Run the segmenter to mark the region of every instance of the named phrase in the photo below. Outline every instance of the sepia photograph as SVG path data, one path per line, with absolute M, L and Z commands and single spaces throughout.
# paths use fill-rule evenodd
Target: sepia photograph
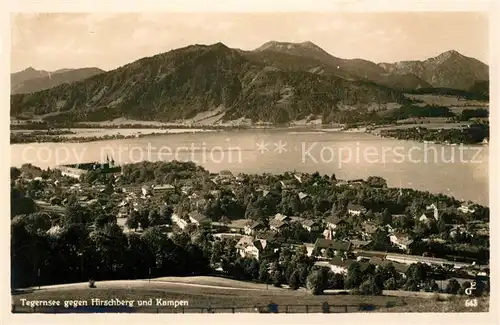
M 381 12 L 157 12 L 19 12 L 10 14 L 10 310 L 12 314 L 132 313 L 151 314 L 229 314 L 486 313 L 490 311 L 490 41 L 489 14 L 475 11 Z

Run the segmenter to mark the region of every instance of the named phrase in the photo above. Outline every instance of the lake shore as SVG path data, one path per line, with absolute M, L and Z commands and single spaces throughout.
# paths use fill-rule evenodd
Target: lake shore
M 216 132 L 217 130 L 195 128 L 181 129 L 123 129 L 119 128 L 103 129 L 74 128 L 67 131 L 60 130 L 43 132 L 35 130 L 11 130 L 10 144 L 45 143 L 79 143 L 109 140 L 125 139 L 172 134 L 193 133 Z

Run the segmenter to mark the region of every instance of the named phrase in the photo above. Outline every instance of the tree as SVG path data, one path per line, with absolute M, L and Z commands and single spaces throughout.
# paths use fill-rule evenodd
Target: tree
M 424 291 L 427 292 L 439 292 L 439 287 L 435 280 L 434 279 L 430 279 L 425 283 L 424 287 Z
M 466 281 L 464 282 L 463 282 L 459 290 L 458 289 L 458 294 L 463 295 L 467 294 L 465 290 L 471 287 L 471 283 L 470 281 Z
M 153 209 L 149 211 L 148 218 L 148 225 L 153 226 L 161 225 L 162 223 L 161 216 L 157 210 L 155 209 Z
M 343 274 L 339 273 L 328 272 L 328 286 L 326 286 L 330 289 L 336 289 L 336 290 L 340 289 L 344 289 L 344 278 Z
M 472 294 L 476 296 L 480 296 L 484 293 L 487 292 L 487 288 L 488 289 L 486 284 L 483 280 L 479 279 L 477 279 L 475 280 L 476 284 L 476 288 L 477 289 L 473 290 Z
M 33 199 L 29 197 L 25 197 L 25 193 L 14 187 L 11 187 L 11 205 L 10 203 L 11 211 L 11 219 L 17 215 L 22 214 L 29 214 L 35 212 L 37 209 L 36 205 Z
M 19 169 L 15 167 L 11 167 L 10 170 L 10 174 L 11 180 L 16 180 L 21 174 L 21 173 L 20 169 Z
M 128 216 L 126 220 L 125 225 L 130 229 L 136 230 L 139 226 L 139 216 L 137 212 L 138 211 L 133 210 L 132 211 Z
M 245 272 L 250 279 L 258 279 L 259 277 L 260 266 L 259 261 L 255 259 L 251 259 L 251 260 L 247 265 L 245 269 Z
M 374 277 L 370 277 L 370 278 L 364 281 L 363 282 L 359 287 L 359 292 L 364 295 L 380 295 L 382 292 L 382 287 L 375 281 Z
M 399 286 L 395 278 L 393 277 L 391 277 L 384 282 L 383 287 L 386 290 L 396 290 L 400 287 Z
M 418 284 L 420 286 L 421 283 L 427 279 L 428 274 L 431 270 L 429 265 L 425 264 L 418 262 L 420 263 L 415 263 L 410 265 L 406 272 L 406 274 L 407 278 L 412 280 Z
M 423 222 L 418 222 L 415 227 L 415 234 L 420 237 L 422 237 L 426 235 L 429 231 L 429 227 Z
M 259 281 L 263 283 L 268 283 L 269 279 L 269 272 L 268 270 L 269 266 L 267 262 L 265 261 L 263 261 L 260 266 L 259 271 Z
M 419 291 L 419 284 L 414 279 L 410 278 L 408 278 L 403 287 L 404 290 L 409 291 Z
M 359 287 L 359 286 L 362 282 L 363 278 L 363 274 L 361 270 L 361 266 L 358 262 L 354 262 L 349 266 L 348 270 L 345 284 L 346 288 L 350 289 Z
M 173 211 L 172 206 L 168 205 L 162 205 L 159 211 L 160 216 L 162 224 L 171 224 L 171 218 Z
M 387 187 L 387 182 L 384 178 L 376 176 L 371 176 L 369 177 L 368 177 L 366 182 L 369 186 L 378 188 Z
M 322 294 L 325 289 L 326 289 L 327 283 L 326 272 L 321 269 L 319 269 L 311 272 L 309 276 L 307 278 L 307 287 L 313 295 L 317 295 Z
M 300 279 L 299 272 L 296 270 L 292 272 L 291 276 L 290 274 L 289 285 L 292 290 L 297 290 L 300 286 Z
M 439 232 L 439 233 L 443 233 L 446 232 L 447 228 L 447 226 L 443 218 L 440 218 L 437 223 L 437 228 Z
M 274 271 L 272 279 L 273 281 L 273 286 L 277 287 L 281 287 L 282 281 L 283 276 L 280 270 L 278 269 Z
M 94 224 L 96 228 L 101 228 L 105 226 L 107 224 L 116 222 L 116 218 L 114 215 L 106 213 L 98 213 L 94 220 Z
M 451 294 L 457 294 L 460 289 L 460 285 L 458 281 L 455 279 L 450 279 L 446 287 L 445 292 Z

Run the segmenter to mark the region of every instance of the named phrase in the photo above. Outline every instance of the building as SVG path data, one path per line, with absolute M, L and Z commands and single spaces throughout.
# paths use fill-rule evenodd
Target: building
M 297 180 L 295 179 L 292 179 L 288 180 L 284 180 L 280 181 L 281 186 L 282 190 L 291 190 L 296 189 L 297 185 Z
M 248 223 L 244 226 L 244 233 L 247 235 L 256 235 L 254 234 L 258 231 L 265 230 L 266 228 L 266 226 L 261 222 L 257 221 L 253 221 Z
M 346 221 L 341 217 L 335 214 L 336 215 L 331 215 L 325 219 L 326 227 L 332 230 L 333 230 L 340 226 L 344 223 L 346 223 Z
M 255 240 L 249 236 L 243 236 L 238 242 L 235 246 L 237 250 L 241 257 L 254 258 L 258 260 L 260 255 L 264 250 L 267 246 L 267 241 L 262 239 Z
M 340 256 L 337 256 L 332 258 L 328 261 L 319 261 L 315 262 L 314 266 L 320 266 L 329 268 L 333 273 L 340 274 L 347 274 L 349 266 L 355 262 L 357 262 L 354 260 L 345 258 Z
M 335 256 L 339 255 L 343 255 L 343 253 L 346 253 L 350 251 L 351 247 L 351 243 L 349 242 L 345 242 L 341 241 L 318 238 L 315 243 L 314 246 L 314 251 L 315 251 L 317 255 L 322 255 L 323 257 L 328 249 L 329 249 L 333 250 L 333 252 Z
M 187 221 L 183 220 L 181 217 L 176 214 L 172 214 L 171 218 L 172 222 L 172 223 L 176 224 L 179 228 L 183 230 L 188 224 Z
M 394 261 L 387 260 L 387 259 L 383 257 L 373 256 L 368 261 L 368 263 L 374 265 L 377 270 L 380 267 L 385 266 L 392 265 L 397 272 L 404 277 L 406 276 L 406 273 L 409 268 L 408 264 L 399 263 Z
M 151 195 L 151 188 L 145 186 L 141 188 L 142 197 L 146 197 L 150 195 Z
M 284 228 L 288 223 L 284 221 L 280 220 L 279 220 L 274 219 L 269 222 L 270 229 L 273 231 L 278 231 Z
M 289 220 L 291 219 L 287 216 L 280 213 L 277 213 L 272 220 L 287 222 L 291 221 Z
M 351 215 L 355 215 L 357 216 L 366 213 L 366 208 L 363 207 L 363 206 L 350 203 L 349 203 L 347 207 L 348 213 Z
M 391 243 L 392 243 L 400 249 L 403 250 L 408 251 L 412 248 L 410 247 L 414 241 L 406 234 L 395 232 L 389 236 L 390 238 Z
M 296 180 L 300 183 L 302 183 L 302 175 L 299 175 L 295 173 L 294 176 Z
M 362 237 L 366 240 L 368 240 L 372 238 L 373 234 L 374 234 L 377 232 L 378 228 L 378 226 L 371 222 L 363 222 L 362 227 L 362 233 L 361 231 Z
M 219 239 L 219 240 L 228 239 L 233 239 L 240 240 L 243 236 L 243 235 L 235 233 L 216 233 L 212 235 L 214 236 L 212 237 Z
M 320 230 L 320 223 L 315 220 L 307 219 L 309 220 L 304 220 L 302 223 L 303 228 L 310 232 L 315 232 Z
M 168 184 L 164 184 L 166 185 L 154 185 L 152 186 L 152 190 L 153 194 L 161 194 L 175 191 L 175 186 Z
M 464 235 L 469 236 L 472 234 L 467 230 L 466 226 L 462 225 L 454 224 L 450 230 L 449 235 L 452 238 L 459 237 L 457 236 Z
M 475 212 L 475 207 L 474 209 L 473 204 L 464 203 L 463 202 L 461 206 L 457 208 L 457 210 L 465 214 L 471 214 Z
M 75 178 L 79 178 L 83 175 L 90 171 L 98 171 L 106 173 L 113 173 L 113 174 L 121 172 L 121 167 L 115 165 L 113 160 L 109 161 L 108 157 L 108 162 L 104 163 L 93 162 L 89 163 L 74 164 L 60 165 L 55 167 L 55 169 L 60 170 L 62 175 L 71 177 Z
M 313 254 L 314 248 L 314 244 L 310 243 L 303 243 L 303 244 L 305 247 L 307 252 L 307 256 L 311 256 Z
M 436 221 L 437 220 L 439 219 L 439 211 L 437 206 L 438 205 L 433 203 L 433 204 L 426 206 L 426 212 L 432 212 L 432 215 Z
M 186 195 L 191 195 L 193 191 L 193 186 L 187 185 L 185 185 L 181 187 L 181 192 Z
M 434 220 L 435 216 L 434 211 L 427 210 L 429 211 L 426 211 L 420 216 L 419 221 L 426 223 L 429 223 L 433 218 Z
M 362 250 L 367 248 L 372 242 L 371 240 L 367 240 L 363 241 L 364 240 L 360 240 L 352 239 L 354 240 L 350 240 L 351 246 L 352 249 L 355 250 L 359 249 Z
M 211 223 L 211 219 L 202 214 L 197 211 L 193 211 L 188 214 L 190 222 L 198 226 L 203 226 L 212 224 Z

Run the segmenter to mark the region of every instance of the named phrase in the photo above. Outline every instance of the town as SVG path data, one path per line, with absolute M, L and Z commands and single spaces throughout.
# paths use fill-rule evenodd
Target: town
M 463 294 L 473 280 L 476 284 L 475 294 L 481 295 L 489 292 L 489 208 L 470 202 L 461 202 L 448 196 L 404 188 L 391 188 L 383 178 L 375 176 L 357 180 L 339 180 L 333 175 L 310 174 L 291 171 L 280 175 L 269 174 L 253 175 L 223 171 L 212 173 L 191 162 L 144 162 L 119 166 L 108 156 L 106 162 L 64 166 L 46 170 L 27 164 L 19 168 L 11 167 L 12 288 L 19 288 L 49 284 L 120 279 L 134 279 L 167 276 L 217 275 L 245 281 L 253 281 L 297 289 L 303 286 L 316 295 L 328 289 L 348 289 L 358 294 L 377 295 L 386 290 L 424 291 Z

